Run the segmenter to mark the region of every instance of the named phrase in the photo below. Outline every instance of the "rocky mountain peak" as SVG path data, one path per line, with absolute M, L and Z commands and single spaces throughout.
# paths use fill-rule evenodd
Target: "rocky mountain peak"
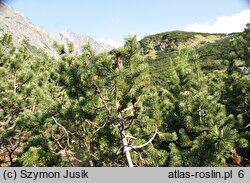
M 16 11 L 8 5 L 4 3 L 0 2 L 0 36 L 6 33 L 11 34 L 13 38 L 14 43 L 18 45 L 24 39 L 28 40 L 30 44 L 42 50 L 52 56 L 57 56 L 56 52 L 52 45 L 54 41 L 58 42 L 59 44 L 63 44 L 67 48 L 68 43 L 73 42 L 75 48 L 75 52 L 81 53 L 83 51 L 82 46 L 85 44 L 90 43 L 94 49 L 98 52 L 111 51 L 114 47 L 90 36 L 83 34 L 79 35 L 75 33 L 69 29 L 65 29 L 64 31 L 57 33 L 53 32 L 49 32 L 41 27 L 36 26 L 31 22 L 29 18 L 26 17 L 20 13 Z

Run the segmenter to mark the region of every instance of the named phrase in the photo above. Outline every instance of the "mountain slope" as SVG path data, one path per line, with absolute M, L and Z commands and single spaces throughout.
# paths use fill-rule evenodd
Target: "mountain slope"
M 194 50 L 198 57 L 201 66 L 204 73 L 214 71 L 225 71 L 229 65 L 228 60 L 232 59 L 230 57 L 235 48 L 231 41 L 231 40 L 239 38 L 243 33 L 221 34 L 197 33 L 193 32 L 175 31 L 170 32 L 165 32 L 153 35 L 148 36 L 142 39 L 140 43 L 145 50 L 149 47 L 153 47 L 156 51 L 156 60 L 149 61 L 151 76 L 152 74 L 152 79 L 155 84 L 164 85 L 165 79 L 164 73 L 168 70 L 169 66 L 170 60 L 174 61 L 178 55 L 179 51 L 182 50 L 190 49 Z M 238 66 L 244 65 L 244 61 L 241 60 L 241 58 L 235 58 Z
M 66 49 L 68 44 L 73 41 L 76 53 L 82 52 L 82 45 L 87 44 L 85 43 L 90 43 L 94 49 L 98 52 L 108 51 L 114 48 L 110 45 L 109 45 L 90 36 L 82 34 L 83 35 L 78 35 L 69 30 L 66 30 L 62 32 L 58 33 L 49 32 L 44 29 L 34 25 L 32 23 L 28 18 L 17 12 L 12 8 L 5 4 L 0 1 L 0 36 L 6 33 L 11 34 L 13 38 L 14 43 L 18 45 L 24 39 L 28 39 L 29 43 L 37 48 L 42 50 L 47 53 L 51 56 L 58 56 L 55 50 L 52 46 L 53 42 L 55 41 L 66 46 Z

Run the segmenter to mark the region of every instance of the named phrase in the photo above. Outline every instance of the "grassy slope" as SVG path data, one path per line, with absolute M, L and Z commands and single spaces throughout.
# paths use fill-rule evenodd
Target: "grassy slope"
M 150 62 L 150 69 L 153 81 L 157 84 L 161 84 L 164 80 L 164 72 L 169 65 L 169 60 L 171 59 L 173 60 L 178 52 L 183 49 L 193 48 L 198 54 L 201 65 L 204 72 L 208 72 L 216 70 L 219 71 L 225 71 L 228 65 L 228 57 L 233 48 L 230 40 L 235 37 L 239 36 L 242 33 L 224 34 L 216 34 L 200 33 L 177 31 L 168 32 L 151 35 L 146 37 L 140 41 L 141 45 L 144 47 L 151 43 L 157 51 L 157 59 Z M 242 63 L 239 61 L 239 65 Z

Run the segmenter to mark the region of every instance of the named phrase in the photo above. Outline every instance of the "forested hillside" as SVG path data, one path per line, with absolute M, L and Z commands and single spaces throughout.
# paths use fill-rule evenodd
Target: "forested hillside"
M 226 35 L 222 34 L 212 34 L 190 33 L 177 31 L 149 36 L 139 42 L 132 36 L 125 39 L 124 46 L 107 53 L 96 53 L 89 44 L 84 46 L 84 52 L 78 55 L 74 54 L 74 43 L 70 43 L 66 49 L 61 44 L 53 44 L 61 58 L 53 58 L 42 52 L 35 52 L 25 39 L 18 48 L 13 44 L 12 36 L 7 34 L 0 38 L 0 166 L 110 166 L 118 167 L 147 166 L 250 166 L 250 148 L 249 144 L 250 136 L 250 74 L 248 69 L 250 65 L 250 27 L 248 23 L 244 32 Z

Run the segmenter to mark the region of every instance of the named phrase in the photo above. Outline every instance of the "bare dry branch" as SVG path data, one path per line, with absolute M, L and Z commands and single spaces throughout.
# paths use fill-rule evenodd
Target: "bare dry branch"
M 124 136 L 127 138 L 134 139 L 136 140 L 138 138 L 128 135 Z
M 64 148 L 60 143 L 58 139 L 56 138 L 54 134 L 52 134 L 52 136 L 53 138 L 61 149 L 65 149 Z
M 6 123 L 9 124 L 12 119 L 12 116 L 8 115 L 10 116 L 7 116 L 7 118 Z
M 149 141 L 141 145 L 135 146 L 131 146 L 132 149 L 135 149 L 142 148 L 148 145 L 148 144 L 152 143 L 152 142 L 156 136 L 158 132 L 157 131 L 157 127 L 154 134 L 149 140 Z
M 15 122 L 12 126 L 7 129 L 7 130 L 11 130 L 15 128 L 16 126 Z
M 250 122 L 249 124 L 244 128 L 248 128 L 250 126 Z
M 120 154 L 122 149 L 123 149 L 123 146 L 122 146 L 117 150 L 116 155 L 119 155 Z
M 134 105 L 132 105 L 122 110 L 121 113 L 123 113 L 129 110 L 132 110 L 134 107 Z
M 101 129 L 105 127 L 107 123 L 105 122 L 102 126 L 98 126 L 91 121 L 92 120 L 86 119 L 85 120 L 85 121 L 98 130 L 95 131 L 95 133 L 99 131 Z
M 69 134 L 65 127 L 59 123 L 57 121 L 54 117 L 52 117 L 55 123 L 62 128 L 65 132 L 67 136 L 67 143 L 69 146 Z
M 102 103 L 110 116 L 111 112 L 111 111 L 108 107 L 106 103 L 104 98 L 100 95 L 100 98 Z

